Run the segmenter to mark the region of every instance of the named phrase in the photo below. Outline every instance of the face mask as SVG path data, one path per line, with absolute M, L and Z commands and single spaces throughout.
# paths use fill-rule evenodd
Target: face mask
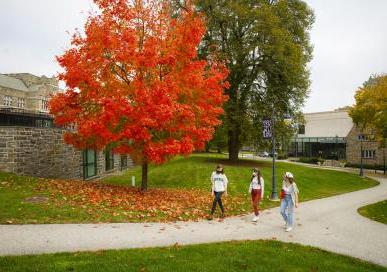
M 257 176 L 257 173 L 254 172 L 253 175 L 254 177 Z

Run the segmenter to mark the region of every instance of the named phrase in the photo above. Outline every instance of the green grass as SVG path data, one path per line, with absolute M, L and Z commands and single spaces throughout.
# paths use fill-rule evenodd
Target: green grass
M 385 200 L 380 202 L 365 206 L 358 209 L 358 212 L 362 215 L 371 219 L 382 223 L 387 224 L 387 200 Z
M 167 218 L 155 210 L 156 215 L 150 216 L 137 216 L 138 210 L 123 210 L 119 207 L 107 209 L 89 205 L 73 205 L 59 192 L 52 193 L 38 186 L 44 180 L 36 178 L 0 173 L 0 224 L 57 223 L 117 222 L 129 222 L 182 220 L 178 218 Z M 245 214 L 251 210 L 250 198 L 248 192 L 252 167 L 258 167 L 262 170 L 266 183 L 265 197 L 260 208 L 274 207 L 280 203 L 267 200 L 271 189 L 271 164 L 267 161 L 242 160 L 236 164 L 229 163 L 224 155 L 212 154 L 195 154 L 187 158 L 179 157 L 161 166 L 149 166 L 149 184 L 151 188 L 164 188 L 197 189 L 202 190 L 203 195 L 210 194 L 210 183 L 209 178 L 212 171 L 217 163 L 223 163 L 229 180 L 229 191 L 230 197 L 225 199 L 226 207 L 228 215 Z M 375 186 L 377 182 L 367 178 L 361 178 L 354 174 L 306 167 L 288 163 L 278 162 L 277 167 L 278 190 L 281 183 L 281 175 L 286 171 L 294 172 L 300 192 L 300 200 L 304 201 L 312 199 L 321 198 Z M 141 169 L 137 167 L 128 171 L 123 175 L 106 178 L 103 182 L 121 185 L 126 185 L 130 184 L 132 174 L 136 176 L 136 180 L 140 181 Z M 50 201 L 39 203 L 28 203 L 25 199 L 32 196 L 44 196 L 49 197 Z M 200 208 L 203 213 L 207 213 L 211 203 L 209 199 L 208 205 L 204 204 Z M 131 217 L 125 215 L 126 211 L 135 215 Z
M 315 248 L 275 241 L 244 241 L 184 246 L 177 246 L 162 248 L 99 251 L 95 252 L 50 254 L 30 256 L 0 257 L 0 271 L 7 272 L 26 271 L 107 271 L 201 271 L 305 271 L 345 272 L 350 271 L 362 272 L 369 271 L 387 271 L 387 269 L 382 267 L 349 257 L 332 253 Z
M 151 166 L 149 169 L 149 179 L 148 183 L 150 187 L 196 188 L 205 190 L 209 192 L 210 188 L 210 176 L 217 163 L 221 163 L 225 165 L 225 172 L 229 181 L 229 194 L 246 195 L 246 198 L 253 167 L 259 167 L 262 171 L 265 182 L 265 199 L 270 195 L 271 187 L 272 164 L 268 161 L 241 160 L 236 164 L 232 164 L 226 160 L 226 156 L 217 154 L 195 154 L 187 158 L 179 157 L 174 159 L 168 163 L 160 166 Z M 313 199 L 326 197 L 371 187 L 377 185 L 379 182 L 366 178 L 362 178 L 355 174 L 322 169 L 310 168 L 303 166 L 281 162 L 277 162 L 276 167 L 277 190 L 279 190 L 282 183 L 282 175 L 287 171 L 292 172 L 295 176 L 296 182 L 300 190 L 300 201 L 304 201 Z M 138 182 L 141 178 L 141 170 L 139 166 L 128 171 L 123 176 L 113 176 L 102 180 L 107 183 L 127 185 L 131 182 L 131 176 L 135 176 Z M 273 204 L 269 204 L 266 200 L 263 205 L 269 206 Z
M 35 196 L 51 197 L 48 191 L 37 191 L 36 188 L 39 182 L 42 182 L 42 179 L 6 173 L 0 173 L 0 223 L 21 223 L 25 224 L 42 223 L 59 223 L 66 222 L 66 218 L 76 218 L 77 221 L 82 222 L 88 219 L 90 217 L 84 209 L 74 209 L 66 204 L 59 207 L 50 206 L 50 202 L 38 203 L 30 203 L 26 201 L 27 198 Z

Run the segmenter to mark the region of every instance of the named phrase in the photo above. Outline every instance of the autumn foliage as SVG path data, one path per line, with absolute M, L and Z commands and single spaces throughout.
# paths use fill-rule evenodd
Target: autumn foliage
M 64 126 L 73 125 L 77 129 L 66 133 L 65 140 L 79 149 L 91 148 L 102 149 L 108 146 L 113 148 L 115 152 L 131 154 L 132 159 L 144 165 L 149 162 L 162 163 L 172 156 L 179 154 L 186 155 L 204 147 L 205 142 L 210 140 L 214 132 L 214 127 L 220 124 L 219 117 L 223 112 L 222 106 L 227 98 L 222 92 L 226 85 L 227 70 L 215 60 L 198 60 L 197 48 L 205 31 L 205 25 L 202 16 L 196 13 L 190 5 L 178 13 L 172 10 L 166 1 L 95 0 L 100 12 L 89 16 L 84 30 L 85 34 L 76 33 L 72 38 L 72 47 L 56 58 L 63 69 L 58 78 L 67 84 L 66 91 L 51 98 L 50 111 L 54 115 L 56 123 Z

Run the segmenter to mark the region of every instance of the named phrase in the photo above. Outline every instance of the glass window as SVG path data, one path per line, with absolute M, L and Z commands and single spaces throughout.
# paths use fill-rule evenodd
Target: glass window
M 114 168 L 114 155 L 111 149 L 107 148 L 105 151 L 105 169 L 106 171 L 110 170 Z
M 304 135 L 305 133 L 305 125 L 299 125 L 298 128 L 298 134 Z
M 41 100 L 40 104 L 42 112 L 43 111 L 48 111 L 48 107 L 49 103 L 48 104 L 48 99 L 49 98 L 45 97 L 42 96 L 40 100 Z
M 95 176 L 97 171 L 97 165 L 96 154 L 95 150 L 92 150 L 88 149 L 83 151 L 83 173 L 84 179 L 86 179 L 90 177 Z
M 12 106 L 12 97 L 10 96 L 4 96 L 3 101 L 3 105 L 6 106 Z
M 17 103 L 17 107 L 20 108 L 25 108 L 25 99 L 23 98 L 18 98 Z
M 123 169 L 127 167 L 128 165 L 128 156 L 126 155 L 121 155 L 121 169 Z
M 372 159 L 376 157 L 376 151 L 374 150 L 363 150 L 362 152 L 362 156 L 363 158 Z

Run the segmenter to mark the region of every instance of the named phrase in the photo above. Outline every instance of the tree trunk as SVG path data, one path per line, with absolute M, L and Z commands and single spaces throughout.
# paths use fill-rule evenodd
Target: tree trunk
M 205 152 L 209 153 L 210 149 L 210 147 L 209 143 L 206 143 L 205 148 Z
M 143 162 L 142 167 L 142 174 L 141 189 L 142 191 L 146 191 L 147 189 L 147 183 L 148 179 L 147 178 L 148 166 L 147 162 Z
M 236 162 L 238 161 L 238 157 L 240 145 L 239 138 L 239 127 L 240 126 L 236 125 L 233 130 L 229 130 L 228 135 L 228 142 L 229 160 L 232 162 Z

